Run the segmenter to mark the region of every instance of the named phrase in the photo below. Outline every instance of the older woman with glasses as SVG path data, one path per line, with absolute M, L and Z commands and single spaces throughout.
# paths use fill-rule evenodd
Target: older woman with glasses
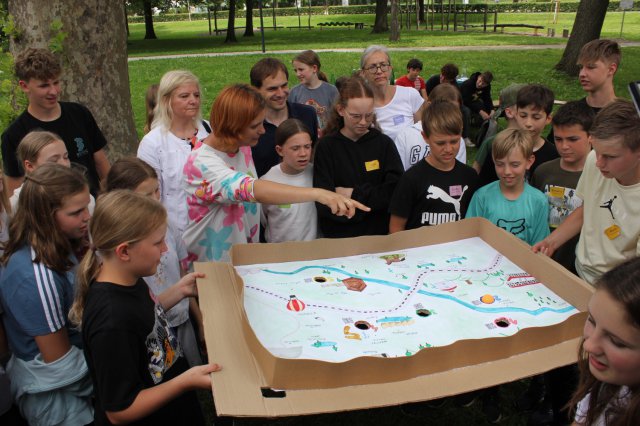
M 365 78 L 373 90 L 375 109 L 377 121 L 383 132 L 393 140 L 403 128 L 411 125 L 420 120 L 422 106 L 424 101 L 419 92 L 412 88 L 390 85 L 390 77 L 392 68 L 390 59 L 386 48 L 382 46 L 371 45 L 362 53 L 360 66 L 362 71 L 361 75 Z
M 323 236 L 331 238 L 351 237 L 365 235 L 382 235 L 388 233 L 389 218 L 388 209 L 390 200 L 396 185 L 404 170 L 394 142 L 374 126 L 376 115 L 374 111 L 374 94 L 371 87 L 361 77 L 352 77 L 342 82 L 337 99 L 326 127 L 322 130 L 325 136 L 318 142 L 314 162 L 314 187 L 323 188 L 351 198 L 369 206 L 372 211 L 357 211 L 352 218 L 333 216 L 326 207 L 317 204 L 318 223 Z

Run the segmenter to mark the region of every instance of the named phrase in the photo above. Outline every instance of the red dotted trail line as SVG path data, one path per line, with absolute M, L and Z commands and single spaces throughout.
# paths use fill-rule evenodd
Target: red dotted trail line
M 460 272 L 487 273 L 494 270 L 499 264 L 503 256 L 498 253 L 488 267 L 479 269 L 459 268 L 428 269 L 420 273 L 416 279 L 412 287 L 407 292 L 398 305 L 389 309 L 371 310 L 362 310 L 339 307 L 329 305 L 311 304 L 305 302 L 307 306 L 326 310 L 365 314 L 385 314 L 392 313 L 402 308 L 411 296 L 415 293 L 422 282 L 422 277 L 430 273 L 453 272 Z M 254 286 L 246 286 L 246 288 L 268 295 L 286 302 L 290 299 L 273 292 Z

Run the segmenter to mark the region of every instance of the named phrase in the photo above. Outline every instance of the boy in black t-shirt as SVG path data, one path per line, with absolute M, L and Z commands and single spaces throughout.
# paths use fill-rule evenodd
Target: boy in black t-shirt
M 87 171 L 87 176 L 92 194 L 96 195 L 99 189 L 100 180 L 106 176 L 110 167 L 104 148 L 107 142 L 90 111 L 85 107 L 76 103 L 58 101 L 61 91 L 60 82 L 61 68 L 59 60 L 48 50 L 29 48 L 16 57 L 15 72 L 20 87 L 28 99 L 27 109 L 3 132 L 1 146 L 4 171 L 7 177 L 9 195 L 23 183 L 24 171 L 17 160 L 16 151 L 17 147 L 24 136 L 34 130 L 44 130 L 52 132 L 60 136 L 64 142 L 71 162 L 83 165 Z
M 459 150 L 463 124 L 460 109 L 449 102 L 439 101 L 431 104 L 424 110 L 422 118 L 423 136 L 430 149 L 429 155 L 406 171 L 398 183 L 391 201 L 389 211 L 391 215 L 389 227 L 390 233 L 459 220 L 463 218 L 476 187 L 477 175 L 472 168 L 459 162 L 455 158 Z

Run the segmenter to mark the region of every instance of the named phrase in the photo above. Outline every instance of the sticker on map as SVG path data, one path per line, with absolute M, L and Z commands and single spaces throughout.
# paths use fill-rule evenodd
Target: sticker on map
M 399 357 L 412 355 L 424 348 L 449 345 L 459 340 L 511 336 L 523 328 L 554 325 L 577 313 L 576 309 L 479 238 L 475 237 L 448 243 L 388 252 L 318 260 L 235 266 L 244 283 L 244 304 L 249 322 L 261 343 L 275 356 L 292 359 L 310 359 L 334 362 L 341 362 L 363 356 Z

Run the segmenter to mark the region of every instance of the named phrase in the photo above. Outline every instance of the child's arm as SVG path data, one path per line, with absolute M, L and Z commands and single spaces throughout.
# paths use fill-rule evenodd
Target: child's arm
M 567 241 L 580 233 L 583 223 L 583 206 L 580 206 L 573 211 L 556 230 L 555 230 L 546 238 L 533 246 L 532 249 L 535 253 L 540 252 L 548 256 L 552 256 L 555 251 Z
M 46 363 L 50 363 L 56 361 L 69 352 L 71 345 L 69 341 L 67 331 L 65 327 L 63 327 L 55 332 L 48 334 L 34 337 L 34 339 L 42 356 L 43 361 Z
M 315 201 L 330 208 L 332 213 L 339 216 L 343 216 L 352 217 L 357 209 L 370 212 L 370 208 L 356 201 L 333 192 L 318 188 L 307 188 L 291 186 L 263 180 L 256 180 L 254 183 L 254 195 L 257 201 L 262 203 L 271 204 L 301 203 Z
M 391 234 L 397 232 L 402 231 L 406 229 L 406 224 L 409 218 L 405 218 L 395 215 L 392 214 L 390 217 L 389 229 L 389 233 Z
M 205 274 L 201 273 L 195 272 L 184 275 L 177 283 L 170 287 L 159 295 L 158 296 L 158 301 L 166 312 L 180 301 L 186 297 L 193 297 L 197 296 L 196 278 L 204 278 Z
M 118 412 L 106 411 L 106 415 L 109 421 L 114 424 L 124 424 L 129 423 L 147 416 L 160 408 L 183 393 L 195 389 L 210 389 L 211 385 L 211 380 L 209 374 L 221 370 L 221 368 L 217 363 L 194 367 L 181 374 L 173 379 L 150 388 L 145 389 L 139 392 L 131 405 L 125 409 Z

